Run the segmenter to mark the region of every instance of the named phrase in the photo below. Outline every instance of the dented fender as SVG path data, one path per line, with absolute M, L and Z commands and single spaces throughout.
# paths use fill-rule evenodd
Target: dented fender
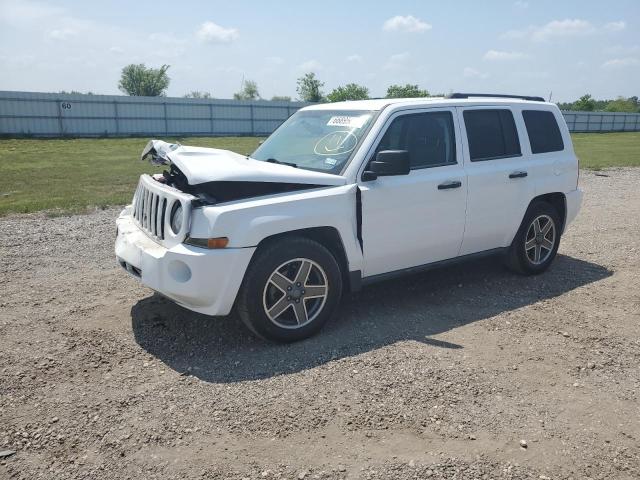
M 334 227 L 342 240 L 350 271 L 362 270 L 362 251 L 358 240 L 357 211 L 357 184 L 316 188 L 300 192 L 277 195 L 203 207 L 193 210 L 191 224 L 191 236 L 201 238 L 229 237 L 228 248 L 244 248 L 255 247 L 271 236 L 302 229 L 318 227 Z

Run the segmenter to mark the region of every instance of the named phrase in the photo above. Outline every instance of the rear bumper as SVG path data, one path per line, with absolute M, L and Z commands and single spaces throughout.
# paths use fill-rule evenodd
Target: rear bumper
M 126 271 L 145 285 L 191 310 L 208 315 L 227 315 L 231 310 L 246 270 L 256 248 L 229 248 L 217 250 L 209 250 L 181 244 L 166 248 L 152 240 L 136 226 L 131 215 L 131 207 L 127 207 L 122 212 L 116 222 L 118 230 L 115 246 L 115 252 L 118 262 Z
M 566 218 L 564 228 L 565 232 L 569 225 L 576 217 L 581 207 L 583 196 L 583 192 L 580 188 L 565 194 L 566 202 Z

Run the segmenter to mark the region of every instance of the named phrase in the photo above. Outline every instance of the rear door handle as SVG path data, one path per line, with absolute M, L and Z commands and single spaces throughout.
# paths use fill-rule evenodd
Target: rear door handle
M 450 189 L 460 188 L 462 186 L 462 182 L 460 181 L 449 181 L 438 185 L 438 187 L 437 187 L 439 190 Z
M 528 173 L 525 171 L 519 171 L 509 174 L 509 177 L 510 179 L 521 178 L 527 177 Z

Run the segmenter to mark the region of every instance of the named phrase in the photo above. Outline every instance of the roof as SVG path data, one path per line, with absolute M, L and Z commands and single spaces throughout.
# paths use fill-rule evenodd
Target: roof
M 389 98 L 326 103 L 322 103 L 306 106 L 301 110 L 359 110 L 376 111 L 381 110 L 390 105 L 399 106 L 414 106 L 427 105 L 432 106 L 436 105 L 449 106 L 453 106 L 514 104 L 556 105 L 548 102 L 531 101 L 515 98 L 483 97 L 473 97 L 461 99 L 457 99 L 441 97 L 423 97 L 421 98 L 399 98 L 387 99 Z

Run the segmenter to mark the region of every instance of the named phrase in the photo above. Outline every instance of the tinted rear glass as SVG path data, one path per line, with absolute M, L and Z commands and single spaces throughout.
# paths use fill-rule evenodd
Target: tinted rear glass
M 551 111 L 546 111 L 526 110 L 522 112 L 527 130 L 531 148 L 533 154 L 544 153 L 564 150 L 564 146 L 561 133 L 554 115 Z
M 464 110 L 464 119 L 468 137 L 471 161 L 487 160 L 521 155 L 518 136 L 513 116 L 510 110 L 499 109 Z

